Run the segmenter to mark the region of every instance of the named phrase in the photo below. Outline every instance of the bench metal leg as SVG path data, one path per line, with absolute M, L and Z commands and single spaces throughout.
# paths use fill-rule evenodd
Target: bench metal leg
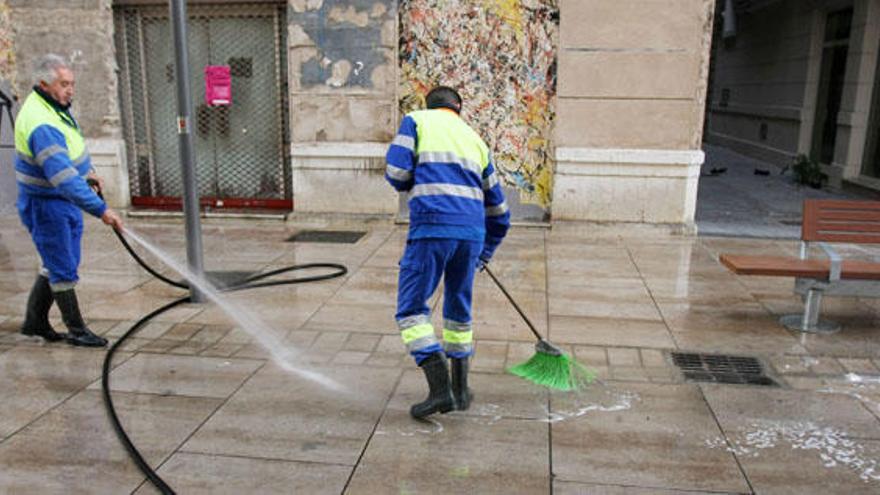
M 780 318 L 780 323 L 790 330 L 811 333 L 820 333 L 824 334 L 837 332 L 841 326 L 833 321 L 819 320 L 819 313 L 821 308 L 822 290 L 813 288 L 808 290 L 804 298 L 804 310 L 803 314 L 799 314 L 787 315 Z

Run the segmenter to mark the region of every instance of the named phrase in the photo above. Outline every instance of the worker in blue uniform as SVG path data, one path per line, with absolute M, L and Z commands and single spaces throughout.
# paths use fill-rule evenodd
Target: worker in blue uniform
M 474 273 L 489 260 L 509 229 L 510 215 L 488 147 L 478 134 L 460 117 L 462 98 L 454 89 L 440 85 L 426 95 L 427 110 L 414 111 L 405 116 L 386 156 L 386 180 L 398 191 L 407 193 L 410 213 L 410 224 L 405 251 L 400 263 L 396 320 L 405 345 L 426 376 L 429 388 L 428 399 L 412 406 L 410 412 L 413 417 L 420 418 L 439 412 L 468 409 L 473 396 L 467 384 L 469 360 L 474 351 L 471 308 Z M 442 346 L 435 335 L 428 301 L 442 278 L 444 282 Z M 451 381 L 447 358 L 451 360 Z
M 74 75 L 68 63 L 61 56 L 50 54 L 40 58 L 35 65 L 33 90 L 24 101 L 15 121 L 16 177 L 19 192 L 17 206 L 20 218 L 30 234 L 43 264 L 28 298 L 25 320 L 21 328 L 21 334 L 43 337 L 47 341 L 67 340 L 71 345 L 101 347 L 107 344 L 106 339 L 94 334 L 83 321 L 75 291 L 78 275 L 83 227 L 82 209 L 116 229 L 122 229 L 122 219 L 87 185 L 87 177 L 103 184 L 95 174 L 80 127 L 70 112 L 75 85 Z M 48 313 L 53 301 L 57 304 L 68 332 L 65 336 L 54 331 L 48 320 Z

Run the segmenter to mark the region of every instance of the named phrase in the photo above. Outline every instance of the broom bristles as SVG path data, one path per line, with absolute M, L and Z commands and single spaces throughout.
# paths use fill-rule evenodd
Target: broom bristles
M 556 355 L 546 353 L 539 350 L 527 361 L 507 369 L 510 373 L 542 386 L 563 391 L 572 391 L 577 390 L 593 382 L 596 378 L 596 374 L 564 353 Z

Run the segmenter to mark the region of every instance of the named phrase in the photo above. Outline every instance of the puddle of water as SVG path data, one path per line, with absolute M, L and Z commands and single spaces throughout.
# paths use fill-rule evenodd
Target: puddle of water
M 874 375 L 862 375 L 854 373 L 849 373 L 843 376 L 848 382 L 853 383 L 880 384 L 880 376 Z
M 821 362 L 819 360 L 813 357 L 809 356 L 803 356 L 805 357 L 801 357 L 801 361 L 804 366 L 808 367 L 817 365 Z
M 295 359 L 302 355 L 300 351 L 277 338 L 274 331 L 258 317 L 249 311 L 223 296 L 217 288 L 205 279 L 189 270 L 189 268 L 146 240 L 128 227 L 124 232 L 126 236 L 135 241 L 145 249 L 158 258 L 164 264 L 178 273 L 194 286 L 221 310 L 238 323 L 238 327 L 247 333 L 262 347 L 269 353 L 273 360 L 284 370 L 310 380 L 328 389 L 339 392 L 345 392 L 344 387 L 330 378 L 318 372 L 306 369 L 295 364 Z
M 418 422 L 415 422 L 402 428 L 397 428 L 393 433 L 406 437 L 412 437 L 418 435 L 434 435 L 442 433 L 445 430 L 443 424 L 434 417 L 429 416 Z M 375 434 L 380 435 L 384 435 L 390 433 L 387 430 L 377 429 Z
M 434 435 L 444 432 L 443 422 L 446 418 L 473 422 L 480 426 L 492 426 L 505 418 L 546 423 L 554 423 L 577 420 L 590 415 L 628 410 L 640 400 L 640 396 L 633 392 L 615 389 L 597 382 L 587 389 L 576 392 L 552 392 L 552 405 L 548 408 L 548 390 L 541 387 L 534 387 L 534 406 L 531 410 L 525 409 L 521 406 L 511 406 L 493 403 L 474 403 L 468 412 L 454 412 L 447 415 L 435 415 L 424 419 L 432 424 L 434 428 L 426 428 L 423 423 L 414 422 L 394 431 L 377 429 L 376 434 L 384 435 L 391 433 L 409 437 L 417 435 Z
M 604 384 L 596 383 L 589 388 L 564 395 L 558 394 L 553 397 L 551 409 L 543 408 L 547 413 L 547 417 L 541 421 L 552 423 L 580 418 L 591 413 L 603 413 L 624 411 L 632 408 L 634 403 L 640 401 L 640 396 L 634 392 L 614 389 Z
M 863 446 L 851 438 L 845 431 L 831 427 L 823 427 L 811 422 L 762 421 L 751 424 L 747 430 L 731 436 L 729 443 L 723 436 L 707 439 L 705 443 L 708 448 L 722 448 L 741 457 L 759 457 L 763 450 L 789 444 L 793 450 L 809 450 L 816 451 L 825 468 L 843 467 L 854 472 L 865 482 L 880 481 L 880 466 L 876 459 L 871 459 Z
M 836 394 L 849 396 L 861 402 L 870 410 L 876 414 L 880 415 L 880 403 L 877 399 L 880 395 L 880 377 L 873 375 L 862 375 L 850 373 L 844 376 L 842 380 L 832 382 L 824 388 L 818 390 L 819 393 Z

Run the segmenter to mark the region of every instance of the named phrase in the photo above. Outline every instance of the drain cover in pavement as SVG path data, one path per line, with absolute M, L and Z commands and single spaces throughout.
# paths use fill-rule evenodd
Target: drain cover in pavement
M 332 231 L 304 230 L 294 235 L 287 239 L 288 242 L 334 243 L 345 244 L 355 244 L 359 239 L 365 235 L 365 232 L 359 231 Z
M 741 384 L 767 386 L 777 386 L 777 383 L 765 375 L 761 364 L 757 359 L 750 357 L 673 352 L 671 356 L 674 363 L 681 370 L 686 381 L 734 384 Z

